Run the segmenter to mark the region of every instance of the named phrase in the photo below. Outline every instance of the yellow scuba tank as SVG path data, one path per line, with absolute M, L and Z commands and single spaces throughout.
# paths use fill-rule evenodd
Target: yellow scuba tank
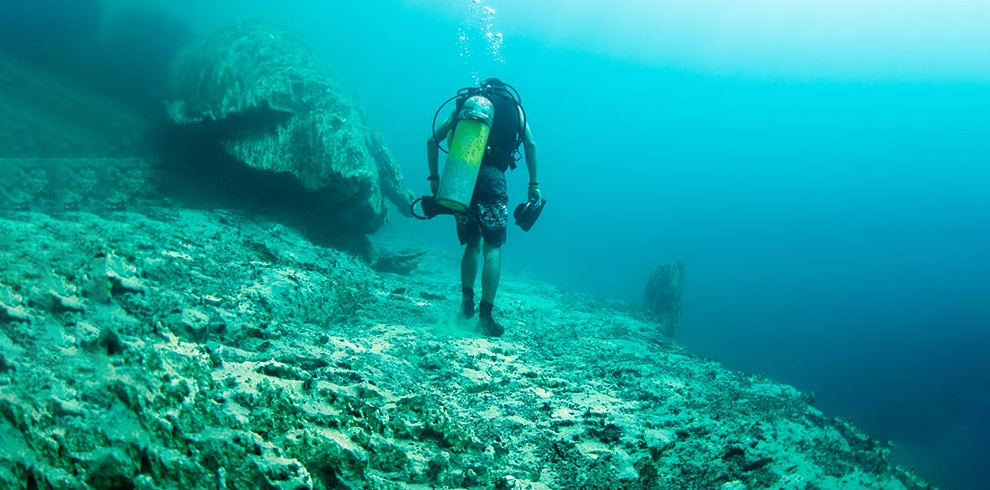
M 494 117 L 494 106 L 488 98 L 476 94 L 465 101 L 458 115 L 458 121 L 449 144 L 449 152 L 444 166 L 436 199 L 439 204 L 457 211 L 466 209 L 470 204 L 482 160 L 486 152 L 488 139 Z

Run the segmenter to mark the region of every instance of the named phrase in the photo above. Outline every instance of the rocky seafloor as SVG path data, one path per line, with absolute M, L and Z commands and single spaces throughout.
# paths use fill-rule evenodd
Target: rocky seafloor
M 456 258 L 428 249 L 418 270 L 408 276 L 376 272 L 354 256 L 312 244 L 292 227 L 234 212 L 156 207 L 102 214 L 6 212 L 0 220 L 0 489 L 417 489 L 440 488 L 541 489 L 933 489 L 910 471 L 891 465 L 888 448 L 845 421 L 829 418 L 810 405 L 811 397 L 769 379 L 730 371 L 669 341 L 633 307 L 574 294 L 510 273 L 504 279 L 497 313 L 508 327 L 504 338 L 486 339 L 455 317 L 459 304 Z

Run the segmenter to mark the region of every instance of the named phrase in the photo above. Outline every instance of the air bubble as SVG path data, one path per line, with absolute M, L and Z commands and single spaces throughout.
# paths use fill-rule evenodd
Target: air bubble
M 483 4 L 482 0 L 473 0 L 468 4 L 468 12 L 458 31 L 458 44 L 461 51 L 461 57 L 465 59 L 469 65 L 475 65 L 478 61 L 485 62 L 476 58 L 477 54 L 486 53 L 490 57 L 490 61 L 502 65 L 505 61 L 501 54 L 503 40 L 503 35 L 496 32 L 494 18 L 496 11 L 493 7 Z M 477 66 L 471 66 L 472 70 L 477 70 Z

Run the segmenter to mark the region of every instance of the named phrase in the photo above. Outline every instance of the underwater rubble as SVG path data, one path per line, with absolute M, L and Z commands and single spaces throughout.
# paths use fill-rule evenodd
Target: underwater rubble
M 435 250 L 422 250 L 420 267 L 408 276 L 376 271 L 353 255 L 314 245 L 294 228 L 237 212 L 153 207 L 104 214 L 4 212 L 0 219 L 0 429 L 0 487 L 16 489 L 419 489 L 436 488 L 543 489 L 857 489 L 912 490 L 933 488 L 908 470 L 891 465 L 888 447 L 845 421 L 829 418 L 811 405 L 812 396 L 766 378 L 730 371 L 675 344 L 637 307 L 568 293 L 535 280 L 512 275 L 504 279 L 498 313 L 508 328 L 504 337 L 492 340 L 475 333 L 473 323 L 458 320 L 457 260 Z

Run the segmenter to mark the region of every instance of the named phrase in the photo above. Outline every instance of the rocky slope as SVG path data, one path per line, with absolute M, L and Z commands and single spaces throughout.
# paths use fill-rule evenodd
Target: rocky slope
M 666 340 L 657 324 L 641 320 L 638 310 L 571 294 L 533 280 L 507 276 L 499 302 L 508 333 L 499 340 L 484 339 L 457 318 L 456 260 L 431 249 L 412 276 L 377 273 L 352 256 L 314 245 L 294 230 L 264 219 L 230 212 L 150 208 L 104 215 L 5 213 L 0 220 L 0 477 L 0 487 L 32 489 L 382 489 L 423 488 L 610 489 L 932 489 L 906 469 L 891 467 L 887 448 L 847 423 L 826 417 L 795 389 L 766 379 L 729 371 Z

